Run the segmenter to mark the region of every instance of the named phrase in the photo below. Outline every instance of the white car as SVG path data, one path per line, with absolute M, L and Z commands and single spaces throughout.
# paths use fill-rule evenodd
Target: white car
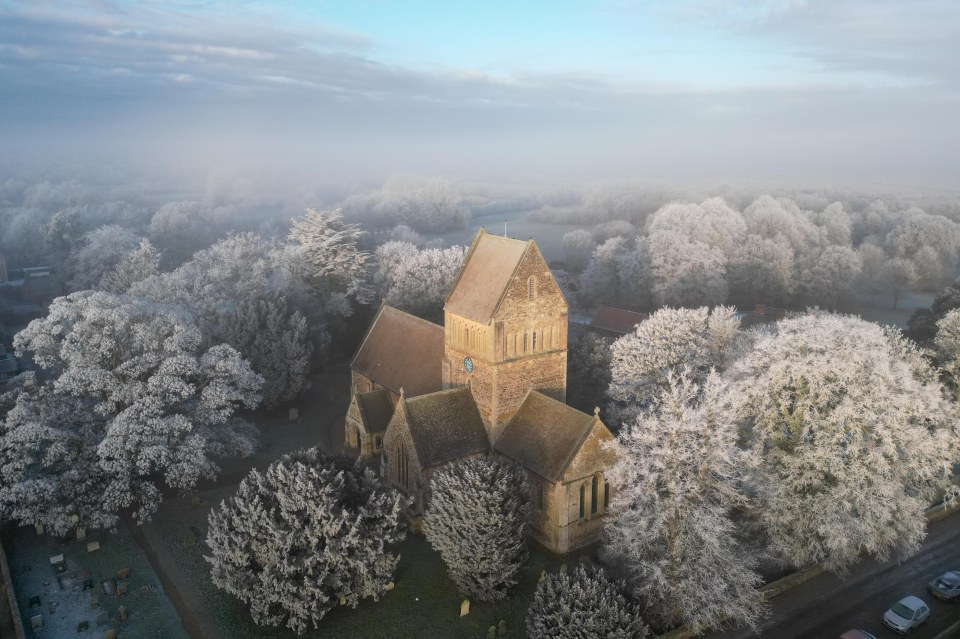
M 928 585 L 928 590 L 935 596 L 946 601 L 952 601 L 960 599 L 960 571 L 951 571 L 946 573 L 931 581 Z
M 921 599 L 915 596 L 907 596 L 891 606 L 883 615 L 883 623 L 890 628 L 898 633 L 905 634 L 926 621 L 930 614 L 929 606 Z

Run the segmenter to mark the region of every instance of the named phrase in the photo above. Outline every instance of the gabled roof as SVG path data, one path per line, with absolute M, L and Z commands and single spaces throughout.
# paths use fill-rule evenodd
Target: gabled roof
M 446 311 L 483 324 L 489 323 L 501 300 L 509 283 L 517 269 L 524 254 L 533 241 L 525 241 L 487 234 L 482 228 L 474 240 L 467 255 L 457 280 L 448 296 L 444 307 Z
M 437 392 L 413 398 L 401 397 L 407 417 L 407 423 L 422 469 L 451 462 L 470 455 L 489 452 L 489 443 L 486 430 L 470 390 L 464 387 Z
M 402 387 L 409 397 L 437 391 L 442 388 L 441 363 L 444 351 L 444 335 L 442 327 L 384 304 L 379 310 L 351 362 L 352 369 L 395 393 L 399 393 Z
M 376 433 L 385 431 L 394 411 L 394 407 L 388 390 L 376 390 L 370 392 L 357 394 L 357 404 L 364 427 L 368 433 Z
M 597 329 L 621 335 L 625 335 L 632 332 L 637 324 L 646 320 L 650 316 L 646 313 L 640 313 L 607 306 L 602 306 L 597 312 L 591 322 L 591 327 Z
M 586 439 L 598 417 L 584 413 L 537 391 L 531 389 L 518 410 L 505 427 L 494 447 L 496 451 L 506 456 L 551 482 L 558 481 Z

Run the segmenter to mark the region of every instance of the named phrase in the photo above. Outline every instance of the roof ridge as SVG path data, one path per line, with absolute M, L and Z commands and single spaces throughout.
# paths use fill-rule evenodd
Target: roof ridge
M 418 321 L 440 329 L 442 330 L 444 327 L 440 325 L 393 306 L 385 301 L 381 303 L 384 309 L 388 309 Z

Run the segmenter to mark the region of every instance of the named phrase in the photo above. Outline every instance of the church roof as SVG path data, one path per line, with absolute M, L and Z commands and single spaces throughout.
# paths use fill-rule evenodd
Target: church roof
M 472 245 L 456 282 L 446 300 L 445 310 L 456 315 L 485 324 L 490 321 L 499 304 L 510 281 L 530 243 L 505 237 L 490 235 L 481 228 Z
M 389 391 L 383 390 L 376 390 L 370 392 L 357 394 L 357 402 L 363 424 L 369 434 L 385 431 L 395 408 L 390 399 Z
M 451 462 L 473 454 L 489 452 L 489 443 L 485 427 L 469 389 L 465 387 L 442 391 L 407 399 L 403 398 L 409 428 L 421 467 L 426 468 Z
M 589 415 L 532 389 L 527 395 L 517 412 L 507 424 L 495 445 L 495 450 L 548 480 L 554 482 L 559 480 L 589 434 L 597 416 Z
M 591 322 L 591 328 L 601 331 L 611 333 L 620 336 L 633 332 L 637 324 L 641 323 L 649 318 L 649 314 L 625 310 L 607 306 L 601 306 L 594 317 Z
M 402 387 L 408 396 L 417 396 L 442 389 L 441 364 L 444 352 L 444 335 L 442 327 L 384 304 L 380 308 L 351 363 L 352 369 L 397 394 Z

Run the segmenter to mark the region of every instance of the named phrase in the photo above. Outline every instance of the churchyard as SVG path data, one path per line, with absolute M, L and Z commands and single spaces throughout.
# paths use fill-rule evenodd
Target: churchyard
M 137 637 L 145 639 L 188 639 L 176 611 L 164 592 L 157 576 L 124 523 L 112 534 L 89 531 L 82 540 L 73 535 L 65 540 L 46 534 L 38 535 L 35 529 L 24 527 L 9 531 L 4 540 L 7 557 L 27 638 L 58 639 L 65 637 Z

